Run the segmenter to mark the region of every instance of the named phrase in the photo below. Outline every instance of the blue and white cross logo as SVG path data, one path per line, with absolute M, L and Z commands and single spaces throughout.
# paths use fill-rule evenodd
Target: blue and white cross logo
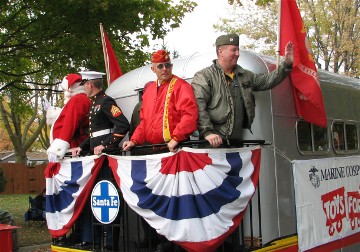
M 91 196 L 91 205 L 92 211 L 96 219 L 100 222 L 104 224 L 108 224 L 112 222 L 116 217 L 119 211 L 120 201 L 118 193 L 115 186 L 109 181 L 105 180 L 102 180 L 97 183 L 93 189 Z

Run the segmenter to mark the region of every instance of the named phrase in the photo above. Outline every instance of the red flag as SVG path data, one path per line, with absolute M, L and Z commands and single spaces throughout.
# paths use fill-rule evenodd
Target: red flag
M 122 72 L 119 64 L 110 42 L 102 26 L 102 24 L 100 24 L 100 29 L 102 41 L 104 57 L 105 64 L 107 76 L 108 85 L 109 85 L 115 80 L 122 75 Z
M 293 86 L 297 115 L 302 117 L 306 121 L 325 128 L 327 124 L 326 115 L 317 71 L 313 57 L 307 38 L 306 30 L 304 26 L 300 13 L 295 0 L 281 0 L 280 33 L 280 55 L 284 55 L 285 47 L 290 40 L 294 45 L 294 58 L 293 69 L 290 75 Z

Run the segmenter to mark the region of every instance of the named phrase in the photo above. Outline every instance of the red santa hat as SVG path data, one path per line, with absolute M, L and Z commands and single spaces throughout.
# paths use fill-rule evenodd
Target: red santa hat
M 73 86 L 78 83 L 80 84 L 82 80 L 82 76 L 79 74 L 72 73 L 64 77 L 62 82 L 61 84 L 61 88 L 62 86 L 63 90 L 68 90 Z
M 170 60 L 169 52 L 168 52 L 164 50 L 158 50 L 158 51 L 153 53 L 151 62 L 154 63 L 169 62 Z

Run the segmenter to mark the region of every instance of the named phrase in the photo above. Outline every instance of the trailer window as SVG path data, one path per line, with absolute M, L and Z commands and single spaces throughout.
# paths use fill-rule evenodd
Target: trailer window
M 358 138 L 356 125 L 351 123 L 339 122 L 334 122 L 332 126 L 332 139 L 333 148 L 336 153 L 340 153 L 351 152 L 356 151 L 358 148 Z
M 356 126 L 354 125 L 346 124 L 345 127 L 346 133 L 347 149 L 350 150 L 357 150 L 358 146 L 357 144 L 358 142 Z
M 310 151 L 312 150 L 311 135 L 311 124 L 307 123 L 303 121 L 298 121 L 297 128 L 298 137 L 298 141 L 299 149 L 302 151 Z
M 298 147 L 301 153 L 306 154 L 316 153 L 319 154 L 319 152 L 324 152 L 328 150 L 329 148 L 327 133 L 326 129 L 317 126 L 302 120 L 297 121 L 297 129 L 296 127 L 297 135 Z
M 333 142 L 334 150 L 337 151 L 345 151 L 345 146 L 344 129 L 344 125 L 341 123 L 334 123 L 333 128 L 332 135 L 333 133 Z

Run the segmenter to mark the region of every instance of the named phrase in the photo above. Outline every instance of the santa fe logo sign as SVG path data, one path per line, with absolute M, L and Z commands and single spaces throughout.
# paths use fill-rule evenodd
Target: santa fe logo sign
M 116 217 L 119 211 L 120 202 L 119 195 L 115 186 L 109 181 L 105 180 L 100 180 L 94 187 L 91 196 L 91 208 L 93 213 L 95 217 L 100 223 L 107 224 L 111 223 Z

